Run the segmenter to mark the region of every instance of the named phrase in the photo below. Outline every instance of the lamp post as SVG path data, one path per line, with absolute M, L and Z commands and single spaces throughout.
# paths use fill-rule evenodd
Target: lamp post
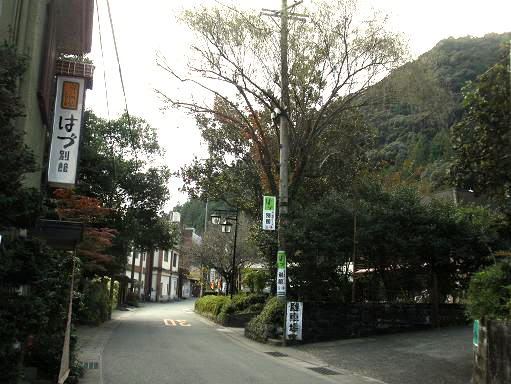
M 235 224 L 234 238 L 234 242 L 232 260 L 232 269 L 230 287 L 230 296 L 232 300 L 234 289 L 234 279 L 236 267 L 236 245 L 237 239 L 238 217 L 238 209 L 237 206 L 235 210 L 216 210 L 211 216 L 211 223 L 217 225 L 221 224 L 221 229 L 223 233 L 231 233 L 232 229 L 232 220 Z M 223 220 L 221 219 L 223 214 Z

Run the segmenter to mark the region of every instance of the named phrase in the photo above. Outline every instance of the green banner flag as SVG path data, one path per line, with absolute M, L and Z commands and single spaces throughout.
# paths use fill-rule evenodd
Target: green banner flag
M 278 251 L 277 258 L 277 268 L 280 269 L 285 269 L 286 267 L 286 256 L 285 251 Z

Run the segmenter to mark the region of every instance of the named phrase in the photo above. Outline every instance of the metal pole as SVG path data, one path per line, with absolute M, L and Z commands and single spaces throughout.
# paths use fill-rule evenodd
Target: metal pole
M 203 269 L 204 267 L 202 262 L 202 258 L 201 256 L 200 273 L 200 295 L 198 296 L 202 297 L 203 295 L 204 277 L 204 273 Z M 207 228 L 208 216 L 208 207 L 209 197 L 207 197 L 205 209 L 204 229 L 203 234 L 203 238 L 205 238 Z
M 238 218 L 238 208 L 236 208 L 235 223 L 234 246 L 233 249 L 232 270 L 231 277 L 231 284 L 230 297 L 232 300 L 234 289 L 234 280 L 236 268 L 235 269 L 236 257 L 236 246 L 237 238 Z
M 278 238 L 278 250 L 285 252 L 286 246 L 285 231 L 287 227 L 288 205 L 288 173 L 289 151 L 289 91 L 288 62 L 288 15 L 287 0 L 282 0 L 281 11 L 281 33 L 280 37 L 281 59 L 281 107 L 282 109 L 280 119 L 280 169 L 279 192 L 279 215 Z M 285 347 L 286 343 L 286 336 L 287 298 L 287 264 L 286 267 L 286 276 L 285 280 L 286 288 L 286 292 L 282 298 L 284 302 L 284 308 L 283 337 L 282 342 Z

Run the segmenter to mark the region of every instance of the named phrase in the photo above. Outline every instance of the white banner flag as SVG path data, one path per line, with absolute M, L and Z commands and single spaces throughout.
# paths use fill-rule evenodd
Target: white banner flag
M 303 306 L 303 302 L 287 302 L 287 310 L 286 333 L 286 338 L 290 340 L 302 340 L 302 328 Z
M 85 84 L 85 80 L 82 78 L 59 76 L 57 79 L 57 90 L 55 104 L 53 126 L 48 171 L 48 181 L 49 185 L 57 187 L 73 187 L 76 181 L 79 152 L 79 144 L 84 100 Z

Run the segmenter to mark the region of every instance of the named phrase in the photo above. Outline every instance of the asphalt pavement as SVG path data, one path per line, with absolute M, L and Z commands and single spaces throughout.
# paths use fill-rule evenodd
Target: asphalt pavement
M 294 348 L 304 352 L 308 352 L 325 363 L 340 369 L 346 369 L 359 374 L 369 376 L 389 384 L 469 384 L 471 379 L 473 354 L 472 349 L 472 331 L 470 327 L 450 327 L 436 329 L 364 338 L 335 341 L 302 345 Z
M 242 384 L 246 383 L 307 384 L 333 383 L 356 384 L 378 383 L 385 384 L 469 384 L 471 368 L 471 357 L 470 328 L 454 328 L 369 338 L 310 344 L 292 347 L 280 347 L 265 345 L 246 339 L 243 335 L 243 329 L 222 327 L 198 315 L 193 312 L 193 299 L 171 303 L 148 303 L 133 311 L 114 314 L 114 320 L 95 328 L 79 328 L 82 361 L 89 362 L 81 384 L 134 384 L 155 383 L 190 384 Z
M 125 317 L 116 320 L 101 354 L 97 371 L 102 384 L 141 384 L 145 383 L 210 384 L 244 383 L 263 384 L 271 383 L 286 384 L 318 384 L 331 383 L 360 384 L 375 383 L 372 379 L 344 370 L 331 369 L 305 352 L 297 351 L 291 355 L 291 350 L 260 344 L 244 338 L 242 329 L 224 328 L 194 313 L 192 299 L 180 302 L 168 303 L 149 303 Z

